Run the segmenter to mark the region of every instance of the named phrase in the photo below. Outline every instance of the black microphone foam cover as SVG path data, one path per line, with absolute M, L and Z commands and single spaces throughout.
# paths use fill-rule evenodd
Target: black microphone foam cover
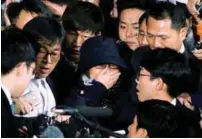
M 88 116 L 103 117 L 108 117 L 112 116 L 113 111 L 112 110 L 108 108 L 96 107 L 92 107 L 84 106 L 80 105 L 79 107 L 79 105 L 75 107 L 78 109 L 79 113 L 83 115 L 84 116 Z

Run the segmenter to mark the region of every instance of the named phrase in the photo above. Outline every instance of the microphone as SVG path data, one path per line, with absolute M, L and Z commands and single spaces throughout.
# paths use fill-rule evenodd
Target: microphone
M 66 106 L 56 106 L 56 107 L 52 109 L 52 112 L 60 114 L 68 114 L 72 115 L 79 112 L 78 109 Z
M 72 114 L 79 113 L 84 116 L 91 117 L 107 117 L 112 116 L 113 113 L 111 109 L 107 108 L 97 107 L 90 107 L 81 105 L 77 105 L 79 106 L 76 106 L 76 108 L 60 106 L 55 108 L 55 109 L 52 110 L 53 112 L 58 113 L 64 114 L 64 113 L 72 115 Z
M 93 116 L 97 117 L 95 116 L 100 117 L 108 117 L 112 116 L 113 112 L 112 110 L 108 108 L 96 107 L 79 106 L 76 106 L 76 107 L 80 113 L 81 114 L 85 116 Z

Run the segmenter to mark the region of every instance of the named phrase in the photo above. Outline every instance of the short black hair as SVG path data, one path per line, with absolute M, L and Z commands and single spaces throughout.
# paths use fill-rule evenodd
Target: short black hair
M 146 6 L 144 2 L 146 1 L 144 0 L 117 0 L 117 4 L 118 14 L 120 16 L 122 11 L 128 9 L 133 9 L 133 8 L 145 11 L 146 10 Z
M 65 34 L 65 32 L 62 26 L 59 22 L 54 19 L 47 17 L 40 16 L 36 17 L 31 20 L 24 26 L 23 30 L 25 30 L 41 38 L 44 42 L 44 44 L 46 44 L 50 46 L 52 46 L 57 43 L 62 44 Z
M 20 4 L 16 2 L 11 2 L 13 3 L 8 4 L 7 9 L 6 11 L 10 21 L 13 26 L 16 22 L 18 15 L 19 17 L 20 12 L 22 9 L 21 5 Z
M 64 27 L 67 32 L 70 31 L 87 31 L 85 30 L 91 31 L 96 34 L 103 31 L 104 21 L 103 14 L 100 8 L 95 5 L 91 3 L 87 2 L 77 1 L 79 2 L 76 2 L 69 4 L 64 13 L 62 17 L 62 22 Z
M 166 101 L 158 100 L 146 100 L 148 101 L 140 102 L 138 104 L 137 123 L 137 128 L 142 128 L 146 129 L 148 134 L 149 138 L 169 138 L 184 137 L 188 137 L 192 136 L 190 133 L 190 127 L 188 127 L 188 124 L 186 120 L 188 120 L 185 115 L 186 115 L 185 111 L 182 111 L 177 107 L 173 105 Z M 192 128 L 197 128 L 192 126 L 197 123 L 199 122 L 197 122 L 193 120 L 194 123 L 191 124 Z M 199 126 L 199 124 L 198 125 L 197 129 Z
M 167 91 L 170 96 L 175 98 L 183 92 L 194 93 L 198 91 L 200 78 L 200 71 L 198 66 L 197 59 L 190 57 L 186 56 L 168 48 L 158 48 L 144 53 L 144 55 L 141 60 L 140 62 L 140 66 L 144 68 L 151 73 L 151 80 L 157 78 L 161 78 L 166 85 L 168 90 Z
M 22 9 L 23 10 L 24 10 L 38 14 L 42 16 L 43 14 L 43 16 L 52 17 L 52 14 L 49 8 L 40 0 L 24 0 L 20 2 L 14 2 L 10 3 L 7 7 L 7 11 L 6 11 L 10 21 L 11 21 L 12 26 L 13 25 L 15 24 L 18 17 Z
M 176 29 L 174 30 L 179 30 L 184 27 L 186 27 L 186 21 L 187 17 L 184 6 L 180 4 L 175 5 L 175 4 L 168 2 L 158 2 L 152 5 L 148 11 L 147 22 L 150 16 L 151 17 L 157 20 L 170 19 L 171 21 L 171 28 Z
M 148 15 L 147 10 L 139 19 L 139 25 L 141 25 L 144 20 L 146 20 Z
M 73 2 L 77 1 L 79 0 L 48 0 L 51 2 L 58 4 L 69 4 Z
M 25 61 L 28 67 L 32 62 L 34 62 L 36 57 L 36 53 L 30 41 L 31 38 L 28 38 L 26 33 L 23 31 L 19 29 L 15 28 L 8 28 L 2 31 L 1 30 L 2 35 L 1 57 L 1 74 L 5 75 L 6 74 L 7 74 L 14 69 L 17 65 L 18 64 Z
M 27 11 L 36 13 L 37 14 L 46 16 L 51 17 L 52 17 L 52 14 L 49 8 L 40 0 L 24 0 L 20 2 L 20 4 L 22 8 L 23 9 Z

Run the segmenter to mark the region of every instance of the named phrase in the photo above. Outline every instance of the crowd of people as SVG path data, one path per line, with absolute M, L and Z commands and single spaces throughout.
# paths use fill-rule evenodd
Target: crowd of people
M 202 0 L 196 0 L 6 0 L 2 0 L 1 5 L 1 38 L 2 42 L 1 57 L 1 137 L 50 137 L 54 138 L 71 137 L 111 137 L 109 136 L 136 138 L 159 137 L 163 138 L 202 137 Z M 114 132 L 119 130 L 124 131 L 123 135 Z M 94 123 L 89 125 L 88 120 Z M 98 111 L 95 115 L 94 111 Z

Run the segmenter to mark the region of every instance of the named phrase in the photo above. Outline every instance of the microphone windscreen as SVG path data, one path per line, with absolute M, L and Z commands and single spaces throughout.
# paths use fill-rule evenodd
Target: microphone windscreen
M 83 115 L 84 116 L 100 117 L 108 117 L 112 116 L 112 112 L 113 113 L 111 109 L 108 108 L 96 107 L 80 106 L 82 105 L 78 106 L 75 107 L 78 109 L 79 113 Z
M 50 126 L 48 127 L 44 130 L 44 132 L 38 137 L 43 138 L 64 138 L 63 134 L 58 127 L 54 126 Z

